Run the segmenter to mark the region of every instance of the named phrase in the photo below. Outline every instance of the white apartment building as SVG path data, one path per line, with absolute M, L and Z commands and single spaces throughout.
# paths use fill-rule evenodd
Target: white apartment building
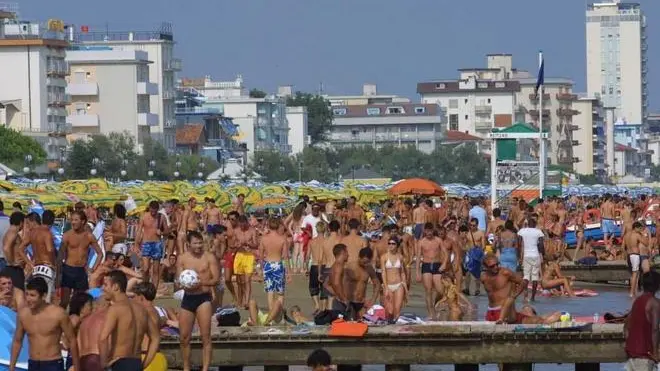
M 156 31 L 138 32 L 121 31 L 117 32 L 97 31 L 79 32 L 75 33 L 75 42 L 81 45 L 90 46 L 110 46 L 115 50 L 142 51 L 146 52 L 151 62 L 148 66 L 149 70 L 149 82 L 154 83 L 158 88 L 158 95 L 149 95 L 150 105 L 150 110 L 158 116 L 158 125 L 151 128 L 151 136 L 162 143 L 169 151 L 175 151 L 176 145 L 175 136 L 176 132 L 175 105 L 176 92 L 175 87 L 175 72 L 181 70 L 182 66 L 181 60 L 174 57 L 174 40 L 171 23 L 163 23 L 162 28 Z
M 647 79 L 647 61 L 646 20 L 639 3 L 623 3 L 618 0 L 604 0 L 601 2 L 588 5 L 586 12 L 586 51 L 587 73 L 587 90 L 590 95 L 600 94 L 604 105 L 608 107 L 614 107 L 616 119 L 634 123 L 643 123 L 647 116 L 647 102 L 648 98 Z
M 459 70 L 460 75 L 458 80 L 441 80 L 417 83 L 417 91 L 421 97 L 421 103 L 437 103 L 447 110 L 447 129 L 470 133 L 484 138 L 494 128 L 506 128 L 518 122 L 530 123 L 538 126 L 539 115 L 543 114 L 543 125 L 550 135 L 546 148 L 550 164 L 572 165 L 575 160 L 572 150 L 574 143 L 571 133 L 577 128 L 572 123 L 572 117 L 578 113 L 570 105 L 578 97 L 572 94 L 572 81 L 568 79 L 545 77 L 543 108 L 539 108 L 540 100 L 534 93 L 537 77 L 528 72 L 513 68 L 512 56 L 508 54 L 488 54 L 486 68 L 464 68 Z M 487 150 L 490 144 L 486 142 L 484 146 Z
M 573 104 L 573 108 L 580 112 L 573 119 L 573 123 L 578 127 L 573 133 L 573 139 L 579 143 L 573 147 L 574 155 L 580 160 L 573 164 L 573 169 L 577 174 L 594 175 L 601 177 L 606 177 L 606 171 L 605 167 L 606 159 L 606 141 L 605 124 L 606 114 L 599 97 L 591 97 L 587 96 L 578 98 Z
M 329 140 L 332 145 L 338 147 L 369 146 L 377 149 L 390 145 L 401 147 L 412 145 L 418 150 L 430 154 L 443 141 L 446 128 L 446 112 L 437 104 L 392 103 L 391 104 L 351 105 L 332 107 L 334 118 Z
M 60 160 L 62 148 L 66 146 L 66 140 L 64 136 L 68 131 L 66 124 L 66 107 L 69 103 L 69 97 L 65 92 L 66 82 L 65 78 L 70 72 L 64 57 L 69 43 L 66 38 L 65 27 L 62 21 L 52 19 L 46 23 L 25 22 L 18 19 L 17 6 L 10 4 L 0 4 L 0 124 L 21 131 L 37 140 L 45 148 L 49 160 Z
M 365 83 L 367 84 L 363 84 L 362 95 L 323 95 L 324 98 L 330 102 L 331 106 L 362 105 L 378 104 L 405 103 L 410 103 L 410 98 L 402 97 L 396 95 L 378 94 L 377 85 L 375 84 Z
M 177 88 L 185 90 L 193 90 L 202 96 L 216 98 L 238 98 L 248 96 L 248 91 L 244 85 L 243 76 L 239 74 L 234 81 L 213 81 L 210 75 L 207 75 L 203 78 L 182 78 L 177 81 Z
M 291 147 L 291 154 L 297 154 L 302 152 L 310 143 L 308 131 L 308 122 L 307 107 L 286 107 L 286 116 L 289 128 L 288 139 L 288 143 Z
M 66 59 L 72 71 L 68 81 L 67 92 L 71 97 L 67 120 L 73 133 L 106 134 L 113 132 L 128 132 L 135 140 L 136 148 L 140 153 L 145 138 L 150 136 L 150 128 L 156 128 L 159 124 L 159 115 L 150 110 L 150 97 L 159 95 L 158 85 L 149 81 L 149 66 L 151 62 L 146 51 L 117 49 L 106 47 L 83 48 L 68 51 Z

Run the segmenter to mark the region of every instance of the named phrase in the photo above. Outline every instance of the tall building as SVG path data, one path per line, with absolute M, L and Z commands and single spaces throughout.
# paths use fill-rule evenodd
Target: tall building
M 605 167 L 606 157 L 605 122 L 606 114 L 599 97 L 586 97 L 579 98 L 573 102 L 573 107 L 580 113 L 574 117 L 574 123 L 578 128 L 573 134 L 573 139 L 578 143 L 574 148 L 574 156 L 580 160 L 575 162 L 573 168 L 576 173 L 587 175 L 595 175 L 601 179 L 607 176 Z
M 638 3 L 623 3 L 618 0 L 604 1 L 588 5 L 586 13 L 586 50 L 587 72 L 587 89 L 589 95 L 600 94 L 603 104 L 608 107 L 614 107 L 616 120 L 640 124 L 646 121 L 648 96 L 647 81 L 647 60 L 646 19 Z
M 75 33 L 74 40 L 78 45 L 91 46 L 109 46 L 116 50 L 135 50 L 147 52 L 150 61 L 149 68 L 149 81 L 157 85 L 159 94 L 150 95 L 150 108 L 158 117 L 158 125 L 151 127 L 151 136 L 162 143 L 169 150 L 174 152 L 176 145 L 175 137 L 176 133 L 175 102 L 176 95 L 175 84 L 175 73 L 181 70 L 182 66 L 181 60 L 174 56 L 174 37 L 171 24 L 163 23 L 160 29 L 155 31 L 134 32 L 128 31 L 101 31 L 91 30 L 86 26 L 82 26 L 79 32 Z
M 65 107 L 69 104 L 69 96 L 65 93 L 66 83 L 65 76 L 69 75 L 69 67 L 65 60 L 66 49 L 69 45 L 66 35 L 66 27 L 61 20 L 52 19 L 44 23 L 30 22 L 19 20 L 17 5 L 0 3 L 0 124 L 21 131 L 37 140 L 46 149 L 48 160 L 59 160 L 63 149 L 66 145 L 65 134 L 69 132 L 66 123 L 67 112 Z
M 150 97 L 158 95 L 158 86 L 149 80 L 149 66 L 151 62 L 146 51 L 114 49 L 109 47 L 78 47 L 68 51 L 66 58 L 71 70 L 66 92 L 72 97 L 67 119 L 73 133 L 106 134 L 113 132 L 128 132 L 134 139 L 137 151 L 141 152 L 145 138 L 150 137 L 150 129 L 159 126 L 159 117 L 150 106 L 151 101 Z

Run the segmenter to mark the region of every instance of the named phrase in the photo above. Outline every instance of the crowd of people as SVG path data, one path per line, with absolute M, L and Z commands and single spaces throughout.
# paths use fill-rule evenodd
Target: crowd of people
M 193 328 L 197 328 L 202 341 L 204 371 L 211 363 L 211 321 L 226 295 L 236 307 L 250 311 L 247 325 L 270 325 L 306 319 L 300 308 L 285 309 L 286 286 L 291 280 L 306 277 L 314 316 L 332 313 L 359 321 L 376 303 L 383 306 L 387 323 L 396 323 L 408 301 L 413 280 L 423 286 L 428 319 L 461 320 L 472 308 L 467 296 L 480 294 L 483 285 L 488 297 L 487 320 L 503 323 L 550 323 L 558 321 L 561 314 L 538 315 L 528 301 L 534 301 L 539 286 L 558 295 L 573 295 L 572 278 L 561 275 L 560 260 L 576 260 L 579 250 L 598 259 L 627 258 L 632 266 L 631 295 L 636 296 L 638 271 L 649 272 L 649 258 L 656 249 L 655 238 L 638 219 L 651 201 L 607 196 L 597 199 L 551 197 L 532 206 L 518 199 L 505 216 L 484 199 L 396 199 L 383 203 L 377 213 L 363 209 L 354 198 L 321 202 L 306 197 L 287 215 L 278 216 L 265 212 L 247 215 L 243 195 L 239 195 L 228 213 L 221 212 L 212 198 L 205 199 L 201 213 L 194 197 L 183 204 L 176 200 L 150 202 L 131 235 L 125 207 L 117 203 L 101 237 L 93 234 L 94 226 L 103 219 L 92 205 L 76 204 L 69 214 L 60 241 L 53 232 L 56 216 L 51 210 L 24 213 L 18 204 L 10 215 L 0 214 L 1 253 L 0 266 L 0 304 L 17 310 L 18 318 L 12 352 L 12 366 L 16 361 L 25 333 L 30 341 L 30 363 L 36 369 L 61 369 L 61 341 L 71 357 L 67 364 L 78 370 L 141 369 L 158 357 L 159 336 L 165 327 L 178 329 L 185 371 L 190 369 L 190 344 Z M 180 308 L 160 308 L 152 303 L 164 286 L 172 282 L 182 292 Z M 600 222 L 605 239 L 602 251 L 583 233 L 590 223 Z M 260 311 L 251 289 L 254 281 L 261 281 L 267 294 L 266 312 Z M 567 228 L 574 228 L 577 239 L 576 252 L 570 257 L 564 238 Z M 194 271 L 198 279 L 193 286 L 183 286 L 177 281 L 183 271 Z M 613 238 L 617 219 L 622 226 L 621 238 Z M 522 295 L 526 304 L 516 309 L 516 298 Z M 90 250 L 97 257 L 90 265 Z

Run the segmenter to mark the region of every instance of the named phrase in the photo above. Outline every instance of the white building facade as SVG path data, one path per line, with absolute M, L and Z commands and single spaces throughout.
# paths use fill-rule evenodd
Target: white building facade
M 606 177 L 606 136 L 605 123 L 606 115 L 599 97 L 579 97 L 572 105 L 580 113 L 572 120 L 577 127 L 573 134 L 573 139 L 579 143 L 574 148 L 574 155 L 580 160 L 574 163 L 573 169 L 577 174 L 592 175 L 602 177 Z
M 174 57 L 174 38 L 171 24 L 164 23 L 160 30 L 144 32 L 110 32 L 102 31 L 80 32 L 75 35 L 75 43 L 87 46 L 111 46 L 114 50 L 141 51 L 147 52 L 150 61 L 149 68 L 149 82 L 156 84 L 158 88 L 158 95 L 149 95 L 150 105 L 150 110 L 158 116 L 158 125 L 151 127 L 151 134 L 152 138 L 161 142 L 169 151 L 174 152 L 176 147 L 176 142 L 175 138 L 176 130 L 175 105 L 176 91 L 175 87 L 176 83 L 175 73 L 181 70 L 182 66 L 181 59 Z
M 587 73 L 587 90 L 590 95 L 599 94 L 604 105 L 608 107 L 614 107 L 616 119 L 634 123 L 643 123 L 647 116 L 648 91 L 647 86 L 647 63 L 646 20 L 639 3 L 623 3 L 618 0 L 604 1 L 588 5 L 586 13 L 586 51 Z
M 67 92 L 72 98 L 67 119 L 73 133 L 100 134 L 108 134 L 112 132 L 128 132 L 134 139 L 137 151 L 141 151 L 145 138 L 150 137 L 150 128 L 157 128 L 159 124 L 159 116 L 150 107 L 152 96 L 157 96 L 159 92 L 158 85 L 149 80 L 150 63 L 147 52 L 136 50 L 113 49 L 108 47 L 103 49 L 99 48 L 71 50 L 67 54 L 67 61 L 71 67 L 71 74 L 68 81 Z

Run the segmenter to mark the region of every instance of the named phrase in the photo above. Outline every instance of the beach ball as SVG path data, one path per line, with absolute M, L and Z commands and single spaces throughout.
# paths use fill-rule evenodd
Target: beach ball
M 571 321 L 572 318 L 570 313 L 568 312 L 561 312 L 560 319 L 563 322 L 567 322 Z
M 199 279 L 198 275 L 196 271 L 189 269 L 187 269 L 182 271 L 179 277 L 179 282 L 183 288 L 191 288 L 195 286 L 195 285 L 199 283 Z

